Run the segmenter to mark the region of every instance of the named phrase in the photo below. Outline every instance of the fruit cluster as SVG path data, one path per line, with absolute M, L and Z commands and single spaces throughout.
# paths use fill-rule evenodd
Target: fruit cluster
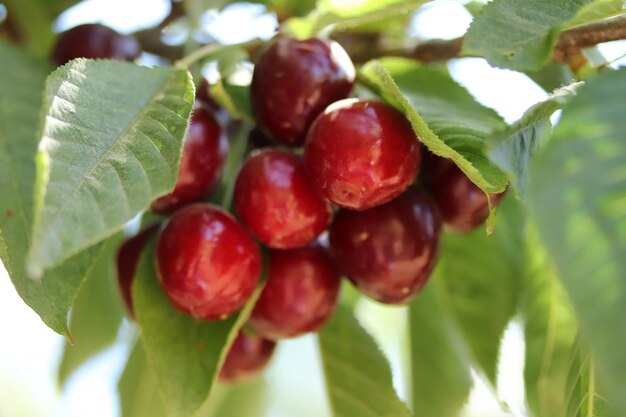
M 221 320 L 233 314 L 247 303 L 259 283 L 264 268 L 259 241 L 267 250 L 266 281 L 244 331 L 239 332 L 220 373 L 223 381 L 237 381 L 260 370 L 268 361 L 277 341 L 317 330 L 330 318 L 337 304 L 342 275 L 365 295 L 384 304 L 404 304 L 410 302 L 426 283 L 437 260 L 440 235 L 443 226 L 454 232 L 469 232 L 484 222 L 489 212 L 488 199 L 495 205 L 502 195 L 485 195 L 450 161 L 423 150 L 407 118 L 395 108 L 381 101 L 349 98 L 355 81 L 355 68 L 340 44 L 326 39 L 295 40 L 280 35 L 268 43 L 256 62 L 251 87 L 251 103 L 258 125 L 250 135 L 250 153 L 241 166 L 234 184 L 233 201 L 234 216 L 222 207 L 202 202 L 219 185 L 228 145 L 224 129 L 214 116 L 215 106 L 208 95 L 205 81 L 201 84 L 183 150 L 177 182 L 172 192 L 153 201 L 152 211 L 171 216 L 159 230 L 156 245 L 156 264 L 159 283 L 175 308 L 199 320 Z M 130 289 L 140 252 L 159 227 L 151 226 L 121 245 L 117 260 L 120 285 L 130 314 L 134 314 Z M 133 58 L 126 37 L 97 28 L 87 38 L 106 37 L 106 46 L 94 47 L 91 54 L 79 50 L 85 56 L 108 58 Z M 54 52 L 59 64 L 72 58 L 63 43 L 75 37 L 66 32 Z

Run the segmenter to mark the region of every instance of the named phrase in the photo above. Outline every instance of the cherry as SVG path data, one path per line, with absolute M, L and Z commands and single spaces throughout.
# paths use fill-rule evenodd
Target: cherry
M 251 87 L 251 103 L 258 122 L 269 134 L 288 146 L 299 146 L 303 144 L 307 130 L 315 118 L 328 105 L 349 95 L 353 87 L 355 76 L 355 69 L 345 50 L 337 43 L 331 40 L 314 38 L 305 40 L 300 40 L 279 36 L 272 40 L 261 53 L 255 66 Z
M 238 382 L 247 379 L 259 373 L 268 363 L 275 349 L 276 343 L 262 338 L 257 335 L 248 334 L 240 330 L 228 353 L 219 374 L 220 381 L 230 383 Z
M 402 114 L 389 105 L 379 101 L 348 99 L 332 104 L 315 120 L 308 133 L 305 151 L 305 166 L 313 184 L 321 196 L 342 207 L 357 210 L 362 210 L 385 203 L 402 193 L 412 182 L 417 174 L 420 164 L 420 148 L 410 124 Z
M 325 249 L 317 246 L 281 251 L 272 249 L 269 253 L 269 264 L 267 281 L 248 322 L 262 337 L 273 340 L 295 337 L 317 330 L 328 320 L 334 311 L 337 302 L 340 285 L 340 277 Z
M 214 112 L 221 110 L 221 108 L 219 105 L 210 94 L 209 89 L 209 83 L 206 78 L 202 78 L 196 90 L 196 99 L 203 103 L 207 108 Z
M 478 187 L 450 160 L 430 155 L 429 158 L 430 162 L 424 166 L 424 179 L 430 185 L 431 191 L 440 210 L 446 228 L 457 233 L 463 233 L 471 231 L 483 224 L 489 215 L 489 208 L 487 194 Z M 493 205 L 497 205 L 506 192 L 489 194 Z
M 158 198 L 152 203 L 151 208 L 155 212 L 165 214 L 170 213 L 188 204 L 201 200 L 209 194 L 219 182 L 228 146 L 228 141 L 218 123 L 208 110 L 201 106 L 197 106 L 193 112 L 188 132 L 184 142 L 183 149 L 177 181 L 174 190 L 170 193 Z
M 210 320 L 226 318 L 244 305 L 253 292 L 259 280 L 261 271 L 261 261 L 260 250 L 256 244 L 229 213 L 219 207 L 208 204 L 193 204 L 175 213 L 163 229 L 158 237 L 156 249 L 156 259 L 158 276 L 165 293 L 175 307 L 197 318 Z
M 159 224 L 153 224 L 134 236 L 122 243 L 117 252 L 116 261 L 118 284 L 127 312 L 131 318 L 135 318 L 134 307 L 132 299 L 132 286 L 139 261 L 142 253 L 145 247 L 158 228 Z
M 331 226 L 329 237 L 331 253 L 341 270 L 362 293 L 381 302 L 391 304 L 407 304 L 423 287 L 428 279 L 437 259 L 441 226 L 440 216 L 433 201 L 425 191 L 413 187 L 397 198 L 384 205 L 360 212 L 340 210 Z
M 254 152 L 243 164 L 238 175 L 234 191 L 234 208 L 240 220 L 256 238 L 268 246 L 281 249 L 303 247 L 317 238 L 330 224 L 332 217 L 332 210 L 329 204 L 318 196 L 307 177 L 300 157 L 287 152 L 274 149 L 267 149 Z
M 75 58 L 110 59 L 133 61 L 140 55 L 141 48 L 137 40 L 132 35 L 123 35 L 108 27 L 98 24 L 83 24 L 70 29 L 62 33 L 58 38 L 52 53 L 52 58 L 58 65 L 62 65 Z

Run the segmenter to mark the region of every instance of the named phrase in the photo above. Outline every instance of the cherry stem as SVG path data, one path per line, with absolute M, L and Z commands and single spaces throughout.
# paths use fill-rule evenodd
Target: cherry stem
M 254 50 L 264 42 L 257 38 L 253 39 L 253 40 L 241 43 L 227 45 L 223 45 L 218 43 L 213 43 L 205 45 L 197 49 L 185 56 L 175 62 L 175 66 L 180 67 L 188 67 L 219 52 L 230 49 L 242 48 L 248 50 Z
M 224 168 L 222 183 L 213 201 L 222 207 L 229 209 L 232 203 L 234 188 L 238 171 L 246 154 L 249 134 L 252 127 L 251 123 L 247 122 L 241 122 L 237 134 L 230 144 L 230 150 Z

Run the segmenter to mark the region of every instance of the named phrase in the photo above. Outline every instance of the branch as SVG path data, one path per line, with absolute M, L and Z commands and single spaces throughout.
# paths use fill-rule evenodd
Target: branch
M 601 43 L 626 39 L 626 15 L 566 30 L 561 33 L 554 50 L 552 58 L 557 61 L 569 63 L 570 57 L 578 56 L 583 48 L 591 47 Z M 424 62 L 430 62 L 443 61 L 460 57 L 463 42 L 463 38 L 456 38 L 451 40 L 434 40 L 421 43 L 411 48 L 385 50 L 384 48 L 379 49 L 375 48 L 360 48 L 353 57 L 356 62 L 362 62 L 385 56 L 396 56 L 414 59 Z

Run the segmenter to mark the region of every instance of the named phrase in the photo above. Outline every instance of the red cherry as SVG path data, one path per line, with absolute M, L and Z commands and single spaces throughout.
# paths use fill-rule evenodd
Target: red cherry
M 219 375 L 220 381 L 228 383 L 239 382 L 254 376 L 264 369 L 274 352 L 276 343 L 262 338 L 257 335 L 252 335 L 240 330 L 228 353 Z
M 272 340 L 296 337 L 317 330 L 328 320 L 334 311 L 337 302 L 340 285 L 340 278 L 326 251 L 319 246 L 282 251 L 276 250 L 269 251 L 269 265 L 267 281 L 248 323 L 263 337 Z
M 471 231 L 483 224 L 489 215 L 489 210 L 487 194 L 478 187 L 453 163 L 447 159 L 431 156 L 432 161 L 425 169 L 424 176 L 432 191 L 433 196 L 440 210 L 446 228 L 457 233 L 463 233 Z M 493 205 L 497 205 L 506 192 L 489 194 Z
M 336 42 L 326 39 L 317 39 L 297 40 L 286 37 L 277 37 L 270 42 L 260 55 L 255 66 L 251 87 L 251 103 L 258 122 L 269 134 L 288 146 L 298 146 L 303 145 L 307 130 L 315 118 L 328 105 L 349 95 L 354 83 L 355 69 L 345 50 Z
M 127 312 L 131 318 L 135 318 L 134 308 L 132 298 L 132 284 L 134 280 L 136 269 L 142 253 L 145 247 L 158 228 L 159 224 L 153 224 L 134 236 L 128 239 L 119 247 L 116 257 L 116 266 L 117 270 L 118 284 Z
M 155 199 L 150 208 L 157 213 L 168 214 L 188 204 L 202 200 L 216 187 L 221 177 L 223 165 L 228 148 L 228 142 L 219 125 L 209 111 L 202 107 L 196 107 L 193 112 L 189 129 L 184 144 L 177 181 L 174 190 L 170 193 Z
M 244 305 L 252 294 L 259 280 L 261 271 L 261 259 L 259 247 L 240 226 L 233 217 L 221 208 L 207 204 L 193 204 L 175 213 L 160 233 L 157 243 L 156 254 L 158 276 L 165 293 L 175 307 L 197 318 L 210 320 L 226 318 Z
M 83 24 L 70 29 L 62 33 L 58 38 L 52 54 L 53 59 L 57 65 L 62 65 L 75 58 L 110 59 L 132 61 L 136 59 L 141 52 L 141 48 L 137 40 L 132 35 L 123 35 L 108 27 L 98 24 Z
M 331 251 L 337 264 L 355 286 L 364 294 L 383 303 L 396 304 L 408 303 L 425 285 L 436 262 L 441 228 L 441 221 L 435 205 L 425 191 L 411 187 L 407 192 L 387 204 L 359 212 L 341 210 L 331 226 L 329 238 Z
M 330 224 L 332 217 L 332 210 L 329 204 L 319 197 L 308 180 L 301 159 L 290 153 L 274 149 L 268 149 L 255 152 L 243 164 L 238 175 L 234 192 L 234 208 L 240 220 L 254 236 L 269 247 L 285 249 L 305 246 L 317 238 Z
M 309 130 L 305 151 L 305 165 L 313 184 L 321 196 L 342 207 L 357 210 L 362 210 L 385 203 L 402 193 L 414 180 L 420 165 L 420 149 L 416 136 L 406 118 L 391 106 L 379 101 L 348 99 L 336 103 L 330 106 L 318 117 Z

